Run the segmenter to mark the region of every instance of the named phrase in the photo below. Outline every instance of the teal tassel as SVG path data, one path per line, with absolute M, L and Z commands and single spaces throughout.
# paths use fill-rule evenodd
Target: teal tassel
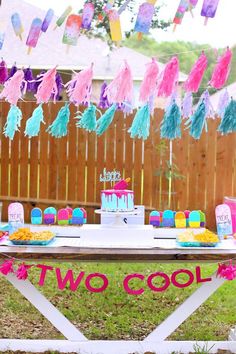
M 206 108 L 204 100 L 197 106 L 197 107 L 196 111 L 194 113 L 185 124 L 185 125 L 189 125 L 187 127 L 187 129 L 190 128 L 190 135 L 195 139 L 200 139 L 200 138 L 205 124 L 205 128 L 207 132 L 206 115 Z
M 90 132 L 92 131 L 96 131 L 97 124 L 96 119 L 96 113 L 97 109 L 95 105 L 91 104 L 81 115 L 77 115 L 75 118 L 80 120 L 79 121 L 76 125 L 78 127 L 83 128 L 88 131 Z
M 11 105 L 10 109 L 7 116 L 7 120 L 4 126 L 4 130 L 3 133 L 5 136 L 10 138 L 10 140 L 13 140 L 14 136 L 16 131 L 19 131 L 20 124 L 22 117 L 22 113 L 20 109 L 15 105 Z
M 177 138 L 181 138 L 181 113 L 179 108 L 177 104 L 176 104 L 174 100 L 173 102 L 167 109 L 164 115 L 164 117 L 161 123 L 161 130 L 160 128 L 161 134 L 161 138 L 166 138 L 172 140 Z
M 108 108 L 104 114 L 98 119 L 97 123 L 97 127 L 96 131 L 97 135 L 101 135 L 106 131 L 108 127 L 112 122 L 117 108 L 116 104 L 114 104 L 109 108 Z
M 41 103 L 33 112 L 32 116 L 27 120 L 26 125 L 25 132 L 25 136 L 29 135 L 29 138 L 33 137 L 38 136 L 40 129 L 40 122 L 45 123 L 44 120 L 42 105 Z
M 232 99 L 231 100 L 229 104 L 228 104 L 226 108 L 218 130 L 219 131 L 223 134 L 225 134 L 236 131 L 236 101 Z
M 150 125 L 150 116 L 151 114 L 149 104 L 146 104 L 137 111 L 134 118 L 131 126 L 128 131 L 130 134 L 132 139 L 133 138 L 137 137 L 139 138 L 143 138 L 143 140 L 147 139 L 149 135 Z
M 70 115 L 69 103 L 66 103 L 59 111 L 55 119 L 52 124 L 48 127 L 46 131 L 51 135 L 57 138 L 63 137 L 67 135 L 67 126 L 69 121 Z

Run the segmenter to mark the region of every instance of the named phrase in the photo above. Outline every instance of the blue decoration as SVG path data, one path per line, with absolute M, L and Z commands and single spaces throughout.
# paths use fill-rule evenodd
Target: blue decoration
M 22 117 L 22 113 L 20 109 L 15 105 L 11 105 L 10 109 L 7 116 L 7 120 L 4 126 L 3 134 L 11 140 L 13 139 L 16 131 L 19 131 L 20 124 Z
M 231 132 L 236 131 L 236 101 L 232 99 L 228 105 L 225 110 L 224 114 L 219 127 L 218 130 L 219 131 L 223 134 L 226 134 Z
M 146 104 L 137 111 L 134 118 L 131 126 L 128 131 L 130 134 L 132 139 L 133 138 L 138 137 L 138 138 L 142 138 L 143 140 L 147 139 L 149 135 L 150 125 L 150 116 L 151 114 L 149 104 Z
M 98 119 L 97 123 L 97 127 L 96 132 L 98 136 L 102 135 L 107 129 L 112 122 L 118 105 L 114 104 L 112 106 L 108 108 L 104 114 Z
M 204 127 L 205 125 L 205 129 L 207 132 L 206 113 L 206 108 L 204 100 L 202 100 L 198 105 L 196 110 L 192 116 L 186 121 L 185 125 L 187 125 L 187 128 L 190 128 L 190 135 L 195 139 L 199 139 L 202 133 Z
M 177 138 L 181 138 L 181 113 L 179 108 L 175 101 L 173 101 L 173 102 L 167 109 L 164 115 L 164 117 L 161 123 L 161 130 L 160 128 L 161 134 L 161 138 L 166 138 L 172 140 Z
M 51 125 L 47 128 L 47 132 L 54 137 L 59 138 L 63 137 L 67 135 L 67 126 L 69 121 L 70 115 L 69 103 L 66 103 L 59 111 L 55 119 Z
M 83 128 L 88 131 L 90 132 L 92 131 L 96 131 L 97 124 L 96 119 L 96 113 L 97 109 L 95 105 L 91 104 L 90 105 L 83 113 L 76 116 L 76 119 L 79 119 L 79 122 L 75 125 L 78 127 Z
M 44 120 L 42 105 L 41 103 L 33 112 L 32 116 L 27 120 L 26 125 L 25 132 L 25 136 L 29 136 L 29 138 L 36 136 L 38 136 L 40 129 L 40 122 L 45 123 Z
M 41 209 L 36 207 L 31 210 L 31 223 L 37 225 L 43 224 L 42 223 L 42 218 L 43 220 L 42 211 Z
M 72 213 L 72 224 L 75 225 L 80 225 L 84 224 L 84 215 L 83 210 L 82 210 L 79 208 L 75 208 Z

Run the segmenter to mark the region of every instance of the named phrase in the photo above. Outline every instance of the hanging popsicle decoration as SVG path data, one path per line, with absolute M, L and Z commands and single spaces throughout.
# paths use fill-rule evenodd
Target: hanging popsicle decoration
M 80 29 L 82 24 L 82 20 L 81 16 L 75 14 L 71 14 L 67 19 L 64 32 L 63 38 L 62 42 L 67 45 L 67 52 L 68 52 L 71 45 L 74 46 L 76 46 L 80 33 Z
M 148 34 L 151 26 L 152 20 L 154 13 L 155 9 L 154 6 L 156 1 L 149 1 L 140 5 L 136 21 L 134 29 L 134 31 L 138 33 L 138 39 L 140 39 L 142 38 L 142 34 Z
M 94 13 L 94 7 L 93 3 L 87 2 L 89 3 L 85 3 L 83 10 L 82 17 L 82 28 L 88 30 L 91 28 L 91 24 L 93 19 Z
M 5 21 L 1 20 L 0 23 L 0 51 L 2 48 L 4 43 L 6 31 L 6 25 L 7 25 Z
M 47 30 L 52 20 L 54 15 L 54 11 L 51 9 L 49 9 L 46 14 L 42 24 L 41 31 L 45 33 Z
M 56 24 L 54 28 L 54 30 L 58 27 L 60 27 L 64 22 L 68 16 L 72 11 L 72 7 L 70 6 L 69 5 L 58 19 L 57 18 Z
M 173 31 L 175 31 L 177 26 L 177 25 L 181 24 L 184 16 L 187 11 L 190 11 L 193 17 L 192 10 L 197 4 L 198 0 L 180 0 L 179 6 L 178 7 L 173 21 L 174 25 Z
M 35 18 L 32 22 L 29 33 L 27 39 L 26 44 L 28 47 L 28 52 L 26 53 L 30 54 L 31 50 L 36 47 L 40 35 L 42 24 L 42 20 L 38 18 Z
M 22 24 L 20 17 L 21 16 L 17 13 L 13 13 L 11 17 L 11 21 L 14 31 L 16 35 L 16 36 L 20 38 L 21 41 L 22 39 L 22 34 L 24 30 Z
M 122 35 L 121 28 L 120 17 L 118 13 L 115 9 L 113 9 L 109 11 L 108 15 L 109 19 L 110 31 L 112 41 L 119 42 L 122 40 Z
M 209 18 L 214 18 L 215 16 L 219 1 L 220 0 L 204 0 L 203 5 L 201 11 L 201 16 L 205 17 L 204 25 L 208 25 L 207 24 Z

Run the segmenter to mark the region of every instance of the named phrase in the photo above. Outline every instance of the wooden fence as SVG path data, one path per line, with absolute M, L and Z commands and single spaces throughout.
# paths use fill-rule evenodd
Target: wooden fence
M 123 176 L 133 178 L 131 187 L 134 191 L 136 205 L 144 204 L 148 215 L 150 210 L 161 207 L 158 202 L 162 201 L 162 206 L 166 207 L 168 184 L 166 179 L 162 179 L 162 190 L 161 199 L 159 194 L 160 184 L 160 177 L 155 175 L 160 166 L 160 155 L 157 148 L 160 143 L 159 125 L 163 114 L 162 110 L 156 110 L 151 123 L 151 133 L 149 139 L 144 142 L 138 139 L 132 140 L 127 131 L 131 124 L 133 116 L 123 117 L 122 112 L 117 113 L 112 124 L 104 135 L 100 137 L 75 127 L 75 109 L 71 106 L 71 117 L 67 136 L 59 139 L 52 138 L 46 131 L 47 126 L 54 120 L 63 103 L 44 105 L 46 124 L 42 126 L 39 137 L 29 139 L 24 136 L 25 123 L 35 107 L 35 103 L 28 103 L 22 102 L 20 106 L 23 116 L 20 132 L 16 132 L 14 140 L 10 141 L 1 134 L 0 168 L 0 198 L 3 202 L 3 220 L 7 219 L 7 207 L 10 201 L 20 201 L 25 205 L 26 219 L 29 220 L 30 210 L 36 205 L 43 208 L 49 205 L 54 205 L 58 208 L 66 205 L 79 206 L 85 206 L 88 212 L 88 223 L 98 222 L 98 216 L 94 215 L 94 210 L 100 206 L 100 189 L 110 186 L 99 182 L 99 177 L 105 167 L 109 171 L 115 169 L 122 172 Z M 180 180 L 173 179 L 172 209 L 201 209 L 207 213 L 207 225 L 212 228 L 215 224 L 214 217 L 214 206 L 221 203 L 225 195 L 236 195 L 236 135 L 221 136 L 217 131 L 219 120 L 208 119 L 208 133 L 204 132 L 200 140 L 196 141 L 190 137 L 187 131 L 183 130 L 182 139 L 173 142 L 174 161 L 185 178 Z M 0 106 L 1 122 L 1 132 L 5 123 L 9 105 L 1 102 Z

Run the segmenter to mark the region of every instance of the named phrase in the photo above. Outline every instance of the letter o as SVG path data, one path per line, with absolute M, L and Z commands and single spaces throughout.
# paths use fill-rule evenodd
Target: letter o
M 150 275 L 147 280 L 147 284 L 148 286 L 152 291 L 159 292 L 165 291 L 169 286 L 170 284 L 170 280 L 168 275 L 162 272 L 157 272 Z M 162 277 L 164 279 L 165 283 L 163 286 L 159 287 L 154 286 L 152 282 L 155 277 Z
M 171 281 L 173 285 L 179 288 L 184 288 L 189 286 L 193 283 L 194 279 L 194 275 L 193 274 L 190 270 L 185 269 L 181 269 L 176 271 L 171 275 Z M 176 279 L 179 274 L 181 274 L 182 273 L 187 274 L 189 276 L 189 280 L 185 283 L 179 283 Z
M 85 285 L 88 291 L 89 290 L 90 292 L 99 293 L 105 291 L 108 286 L 109 283 L 107 278 L 106 275 L 99 273 L 92 273 L 88 275 L 85 281 Z M 100 287 L 98 288 L 92 287 L 90 283 L 93 278 L 97 278 L 95 277 L 102 279 L 103 283 L 104 284 Z
M 133 273 L 135 274 L 130 274 L 125 277 L 123 281 L 123 285 L 124 289 L 128 294 L 135 295 L 141 295 L 144 291 L 143 287 L 137 290 L 134 290 L 129 287 L 129 281 L 134 278 L 137 278 L 143 281 L 144 279 L 144 275 L 137 273 Z

